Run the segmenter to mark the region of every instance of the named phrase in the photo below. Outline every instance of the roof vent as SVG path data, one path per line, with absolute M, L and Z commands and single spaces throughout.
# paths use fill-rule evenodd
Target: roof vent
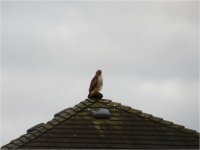
M 42 123 L 40 123 L 32 127 L 27 130 L 27 133 L 29 133 L 35 130 L 40 127 L 44 126 L 46 124 Z
M 111 114 L 109 110 L 105 108 L 94 108 L 92 109 L 91 110 L 92 116 L 95 118 L 110 118 L 111 116 Z

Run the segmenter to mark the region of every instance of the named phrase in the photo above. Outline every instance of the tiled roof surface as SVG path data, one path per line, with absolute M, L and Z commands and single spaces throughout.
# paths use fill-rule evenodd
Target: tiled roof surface
M 97 149 L 95 148 L 107 149 L 111 148 L 122 149 L 130 148 L 132 149 L 136 148 L 136 149 L 140 148 L 144 149 L 149 148 L 155 149 L 157 148 L 161 149 L 174 148 L 172 149 L 182 148 L 186 149 L 190 148 L 195 149 L 199 149 L 199 133 L 195 131 L 162 119 L 132 108 L 104 99 L 99 100 L 87 99 L 72 108 L 66 109 L 54 115 L 53 119 L 45 124 L 41 124 L 41 126 L 36 126 L 36 130 L 31 130 L 27 133 L 5 145 L 1 148 L 10 149 L 24 148 L 26 149 L 39 148 L 43 149 L 76 148 L 90 148 Z M 111 118 L 96 118 L 92 117 L 90 110 L 94 108 L 107 108 L 111 113 Z

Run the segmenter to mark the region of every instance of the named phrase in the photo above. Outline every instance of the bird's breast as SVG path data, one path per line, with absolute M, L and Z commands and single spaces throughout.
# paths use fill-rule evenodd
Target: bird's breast
M 101 75 L 99 75 L 98 78 L 98 90 L 101 90 L 103 85 L 103 79 Z
M 98 77 L 98 82 L 102 84 L 103 83 L 103 79 L 101 75 Z

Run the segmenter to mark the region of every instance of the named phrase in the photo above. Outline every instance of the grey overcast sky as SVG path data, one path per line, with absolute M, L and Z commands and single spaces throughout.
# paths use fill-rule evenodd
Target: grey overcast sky
M 198 64 L 199 51 L 198 47 L 199 27 L 199 1 L 94 1 L 31 1 L 27 2 L 23 1 L 7 1 L 1 1 L 1 73 L 2 77 L 1 88 L 1 146 L 26 133 L 27 129 L 39 123 L 52 119 L 54 114 L 66 108 L 71 107 L 83 100 L 87 97 L 90 82 L 97 69 L 103 69 L 104 86 L 102 92 L 105 98 L 121 103 L 176 123 L 191 129 L 199 130 L 199 93 Z

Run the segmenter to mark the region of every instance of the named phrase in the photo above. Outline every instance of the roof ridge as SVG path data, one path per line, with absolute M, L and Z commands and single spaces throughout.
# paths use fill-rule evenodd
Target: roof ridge
M 7 144 L 2 146 L 1 149 L 16 149 L 24 144 L 25 144 L 43 134 L 55 126 L 56 126 L 65 120 L 70 118 L 72 117 L 84 109 L 87 108 L 98 100 L 93 99 L 89 98 L 91 99 L 88 98 L 71 108 L 72 107 L 70 107 L 59 112 L 54 115 L 53 119 L 49 121 L 45 124 L 37 128 L 33 131 L 27 133 L 21 136 L 20 137 L 13 140 Z
M 111 100 L 105 99 L 94 99 L 88 98 L 71 108 L 72 107 L 70 107 L 59 112 L 54 115 L 53 119 L 45 123 L 44 125 L 40 126 L 33 131 L 32 131 L 20 136 L 20 137 L 13 140 L 7 144 L 2 146 L 1 149 L 16 149 L 24 144 L 25 144 L 43 134 L 49 130 L 50 129 L 56 126 L 62 122 L 72 117 L 77 114 L 81 111 L 87 108 L 97 102 L 119 109 L 129 113 L 135 114 L 146 119 L 148 119 L 152 121 L 160 123 L 186 133 L 188 133 L 195 136 L 199 136 L 199 132 L 196 131 L 191 129 L 185 128 L 185 127 L 174 123 L 170 121 L 164 120 L 162 118 L 156 117 L 150 114 L 145 113 L 140 110 L 135 109 L 129 106 L 122 105 L 121 103 L 113 102 Z
M 99 100 L 100 103 L 105 104 L 124 111 L 130 113 L 135 114 L 146 119 L 159 123 L 160 123 L 168 127 L 170 127 L 177 130 L 190 134 L 195 136 L 199 136 L 200 134 L 198 131 L 184 127 L 184 126 L 177 124 L 167 120 L 165 120 L 162 118 L 154 116 L 151 114 L 146 113 L 141 111 L 141 110 L 136 109 L 129 106 L 123 105 L 121 103 L 113 102 L 110 100 L 106 99 L 103 99 Z

